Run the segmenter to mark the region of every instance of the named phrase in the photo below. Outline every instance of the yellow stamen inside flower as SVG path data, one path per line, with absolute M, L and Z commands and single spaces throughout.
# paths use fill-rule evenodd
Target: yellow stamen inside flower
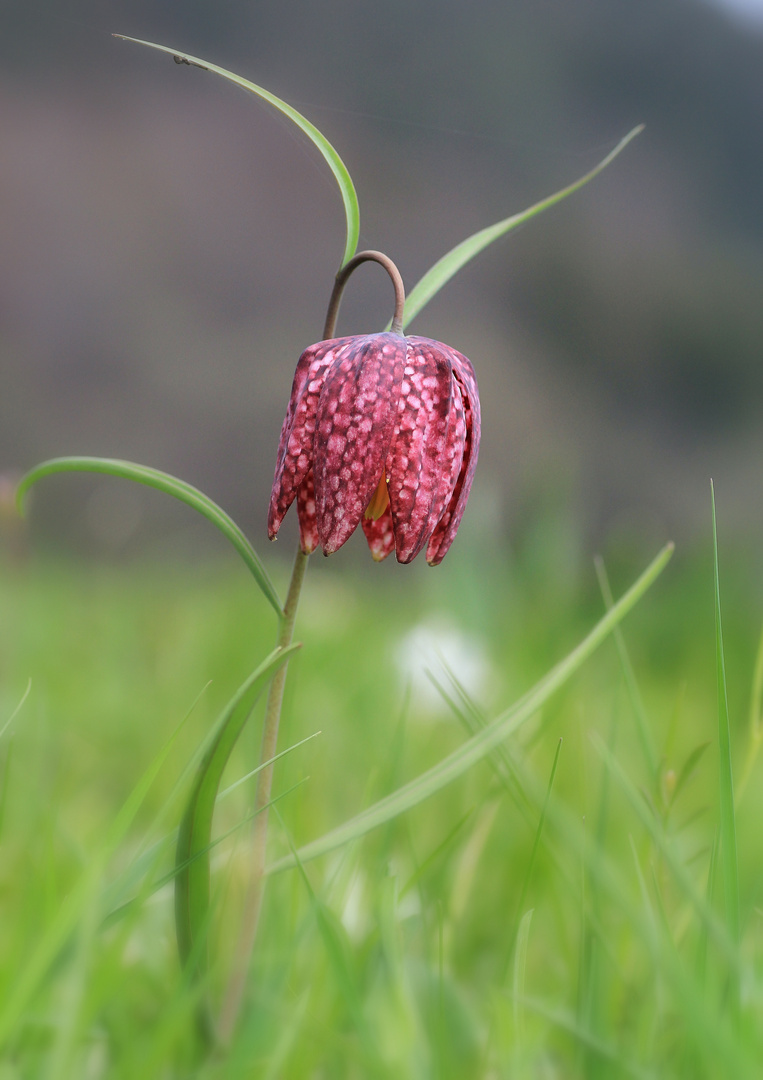
M 389 494 L 387 484 L 386 475 L 383 471 L 381 477 L 373 496 L 368 506 L 365 511 L 364 518 L 376 521 L 381 517 L 389 504 Z

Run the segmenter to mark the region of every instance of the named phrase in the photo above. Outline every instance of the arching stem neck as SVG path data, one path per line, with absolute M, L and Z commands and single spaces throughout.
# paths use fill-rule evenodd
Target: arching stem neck
M 390 331 L 403 336 L 403 317 L 405 301 L 405 293 L 402 278 L 396 266 L 389 257 L 379 251 L 369 250 L 357 254 L 337 273 L 327 312 L 324 330 L 323 341 L 335 337 L 336 323 L 343 291 L 351 275 L 358 266 L 367 261 L 374 261 L 384 267 L 392 280 L 395 292 L 395 308 Z

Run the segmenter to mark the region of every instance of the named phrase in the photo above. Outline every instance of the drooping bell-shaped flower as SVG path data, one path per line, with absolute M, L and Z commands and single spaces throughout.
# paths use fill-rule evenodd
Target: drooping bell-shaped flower
M 441 342 L 392 332 L 324 340 L 305 349 L 298 362 L 287 412 L 282 429 L 268 519 L 268 535 L 274 540 L 288 508 L 296 497 L 302 550 L 308 554 L 321 545 L 325 555 L 335 552 L 361 524 L 374 559 L 381 560 L 395 550 L 398 561 L 408 563 L 426 546 L 427 563 L 434 566 L 442 560 L 455 536 L 465 508 L 476 467 L 480 435 L 480 408 L 475 374 L 468 358 Z

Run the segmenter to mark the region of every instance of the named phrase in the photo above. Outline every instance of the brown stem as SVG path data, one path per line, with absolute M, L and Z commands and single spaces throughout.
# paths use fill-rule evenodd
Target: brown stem
M 351 275 L 358 266 L 367 261 L 377 262 L 386 269 L 392 281 L 395 292 L 395 308 L 390 330 L 402 337 L 405 294 L 403 281 L 398 269 L 389 257 L 379 251 L 367 250 L 357 254 L 337 273 L 327 312 L 324 330 L 323 341 L 335 337 L 335 327 L 343 291 Z

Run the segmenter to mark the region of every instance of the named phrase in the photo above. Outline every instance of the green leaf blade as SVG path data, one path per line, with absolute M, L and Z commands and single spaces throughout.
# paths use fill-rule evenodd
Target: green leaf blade
M 301 646 L 297 644 L 274 650 L 245 681 L 227 704 L 216 722 L 214 734 L 200 763 L 178 834 L 176 853 L 175 904 L 176 927 L 181 963 L 185 964 L 193 957 L 199 968 L 203 968 L 203 951 L 201 947 L 209 916 L 209 896 L 211 835 L 213 815 L 221 779 L 231 752 L 257 699 L 273 676 Z M 242 704 L 250 696 L 250 708 L 241 708 Z
M 403 322 L 404 329 L 455 274 L 493 242 L 546 209 L 558 203 L 584 186 L 606 168 L 643 129 L 643 125 L 639 125 L 626 135 L 610 153 L 590 171 L 569 185 L 521 212 L 510 216 L 479 231 L 458 244 L 431 267 L 409 293 L 406 301 Z
M 734 794 L 726 675 L 721 610 L 716 512 L 713 485 L 711 481 L 714 576 L 714 594 L 718 712 L 720 824 L 720 859 L 726 906 L 726 925 L 731 940 L 738 946 L 740 937 L 739 893 Z
M 158 44 L 115 33 L 116 38 L 148 47 L 172 56 L 178 62 L 201 68 L 216 74 L 267 102 L 293 122 L 310 140 L 322 155 L 335 178 L 342 198 L 346 221 L 346 241 L 341 266 L 345 265 L 356 252 L 359 235 L 359 206 L 354 184 L 347 168 L 336 150 L 320 130 L 289 104 L 260 86 L 217 65 L 183 52 Z
M 26 495 L 31 487 L 44 477 L 63 472 L 91 472 L 129 479 L 163 492 L 192 507 L 219 529 L 227 538 L 244 561 L 264 595 L 279 617 L 282 618 L 282 605 L 277 592 L 258 555 L 245 535 L 228 514 L 201 491 L 182 480 L 153 468 L 122 460 L 79 456 L 70 456 L 44 461 L 25 474 L 19 483 L 16 495 L 19 512 L 23 514 Z

